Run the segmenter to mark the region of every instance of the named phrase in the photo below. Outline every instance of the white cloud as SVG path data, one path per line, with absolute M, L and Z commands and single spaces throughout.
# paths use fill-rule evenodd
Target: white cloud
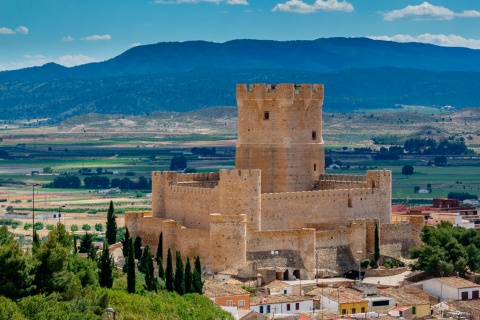
M 37 66 L 41 66 L 47 63 L 52 62 L 68 67 L 71 67 L 84 64 L 93 62 L 97 62 L 98 60 L 92 57 L 86 56 L 81 54 L 77 55 L 65 55 L 54 58 L 41 55 L 34 55 L 26 54 L 22 56 L 25 60 L 9 63 L 11 64 L 0 66 L 0 70 L 12 70 L 25 68 Z
M 20 26 L 15 29 L 14 30 L 6 27 L 0 27 L 0 34 L 21 34 L 25 35 L 29 32 L 28 28 L 27 28 L 23 26 Z
M 74 40 L 74 38 L 70 36 L 64 36 L 66 37 L 62 37 L 62 41 L 67 42 L 75 41 Z
M 15 29 L 16 33 L 23 34 L 25 35 L 28 34 L 29 30 L 24 26 L 20 26 Z
M 399 10 L 395 10 L 383 13 L 383 20 L 391 21 L 402 20 L 451 20 L 456 17 L 473 18 L 480 17 L 480 12 L 473 10 L 465 10 L 460 13 L 456 13 L 448 8 L 440 6 L 434 6 L 427 2 L 423 2 L 422 4 L 416 6 L 410 5 L 404 8 Z
M 303 14 L 307 14 L 316 12 L 321 11 L 339 11 L 350 12 L 354 10 L 353 5 L 346 1 L 332 0 L 317 0 L 312 4 L 308 4 L 301 0 L 289 0 L 288 2 L 282 3 L 277 4 L 272 10 L 273 12 L 277 11 L 298 13 Z
M 140 43 L 136 42 L 138 43 L 133 43 L 128 47 L 131 48 L 136 47 L 141 45 L 141 43 Z
M 78 55 L 67 55 L 61 56 L 53 61 L 57 63 L 64 66 L 69 67 L 80 65 L 93 62 L 97 62 L 98 61 L 94 58 L 80 54 Z
M 80 39 L 80 40 L 91 41 L 107 40 L 111 40 L 113 38 L 109 35 L 108 34 L 104 35 L 93 35 L 81 38 Z
M 249 5 L 248 1 L 246 0 L 227 0 L 226 3 L 230 5 Z
M 388 36 L 368 36 L 368 38 L 376 40 L 392 41 L 399 42 L 414 42 L 430 44 L 449 47 L 465 47 L 473 49 L 480 49 L 480 39 L 466 39 L 461 36 L 452 34 L 450 35 L 438 34 L 436 35 L 432 34 L 427 33 L 416 36 L 412 36 L 407 34 L 401 35 L 401 34 L 390 37 Z

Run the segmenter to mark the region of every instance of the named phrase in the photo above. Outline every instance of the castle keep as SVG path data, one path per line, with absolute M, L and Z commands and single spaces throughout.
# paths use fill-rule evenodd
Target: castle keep
M 324 96 L 323 85 L 289 84 L 270 85 L 254 84 L 249 87 L 237 84 L 238 124 L 238 139 L 236 147 L 236 169 L 214 173 L 184 174 L 173 172 L 152 172 L 152 212 L 126 212 L 126 224 L 132 237 L 139 236 L 155 250 L 160 232 L 163 232 L 164 253 L 169 246 L 187 256 L 199 255 L 212 273 L 227 273 L 250 277 L 261 268 L 275 268 L 277 278 L 313 278 L 317 268 L 343 271 L 356 267 L 356 260 L 373 256 L 375 223 L 378 225 L 382 254 L 398 257 L 407 253 L 409 246 L 418 244 L 423 218 L 413 217 L 391 224 L 391 171 L 366 171 L 366 176 L 324 174 L 324 143 L 322 137 L 322 107 Z

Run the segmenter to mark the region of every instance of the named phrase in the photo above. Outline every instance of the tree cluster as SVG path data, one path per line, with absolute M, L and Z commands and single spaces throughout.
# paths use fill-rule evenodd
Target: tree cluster
M 444 139 L 437 143 L 434 139 L 424 139 L 416 138 L 406 140 L 404 144 L 404 150 L 409 153 L 423 154 L 430 155 L 457 155 L 473 153 L 473 151 L 468 149 L 463 141 L 451 142 L 446 139 Z
M 175 156 L 171 159 L 170 166 L 170 170 L 172 171 L 176 171 L 185 170 L 183 169 L 187 168 L 187 160 L 184 155 L 179 155 L 181 156 Z
M 80 188 L 81 186 L 81 181 L 77 176 L 73 175 L 60 175 L 62 176 L 55 177 L 53 181 L 49 183 L 44 185 L 44 187 L 51 188 Z
M 474 199 L 478 200 L 478 196 L 475 194 L 471 194 L 464 192 L 449 192 L 447 196 L 450 199 L 458 199 L 461 201 L 469 199 Z
M 468 272 L 477 272 L 480 268 L 480 234 L 474 229 L 466 229 L 462 227 L 453 227 L 451 223 L 447 222 L 442 222 L 435 228 L 425 226 L 422 230 L 421 238 L 424 244 L 411 250 L 411 258 L 418 260 L 413 266 L 413 270 L 422 270 L 437 277 L 442 276 L 451 276 L 458 272 L 461 276 Z

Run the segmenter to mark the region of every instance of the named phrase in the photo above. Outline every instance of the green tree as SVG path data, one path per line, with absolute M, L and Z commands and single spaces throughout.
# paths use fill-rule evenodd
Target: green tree
M 192 276 L 192 271 L 189 257 L 187 257 L 187 259 L 185 267 L 185 293 L 191 293 L 193 292 L 193 288 L 192 281 L 193 281 Z
M 86 232 L 80 239 L 80 244 L 78 252 L 83 253 L 87 253 L 87 255 L 90 259 L 95 260 L 96 260 L 96 253 L 98 248 L 97 246 L 93 244 L 93 234 Z
M 140 260 L 142 255 L 142 242 L 140 237 L 138 235 L 135 239 L 134 244 L 134 249 L 135 259 Z
M 142 260 L 145 260 L 143 268 L 145 276 L 145 289 L 149 291 L 153 291 L 157 292 L 159 284 L 158 285 L 158 280 L 154 275 L 154 265 L 149 246 L 147 245 L 144 250 L 142 256 Z M 143 258 L 145 255 L 145 259 Z
M 436 156 L 434 159 L 434 164 L 437 166 L 446 166 L 447 164 L 447 158 L 444 156 Z
M 185 284 L 184 267 L 180 251 L 176 251 L 176 266 L 174 278 L 174 288 L 176 292 L 180 295 L 181 295 L 185 294 Z
M 162 259 L 158 259 L 157 261 L 158 271 L 159 278 L 165 281 L 165 271 L 163 266 L 163 262 Z
M 125 227 L 125 234 L 124 239 L 121 240 L 122 244 L 122 252 L 124 257 L 127 257 L 129 251 L 128 247 L 130 235 L 127 227 Z
M 193 281 L 193 288 L 194 292 L 201 294 L 203 294 L 203 283 L 201 279 L 201 274 L 202 274 L 200 258 L 201 257 L 197 256 L 195 258 L 194 266 L 194 270 L 192 279 Z
M 129 250 L 127 260 L 126 262 L 127 266 L 127 292 L 130 293 L 135 293 L 135 285 L 136 281 L 135 276 L 135 262 L 134 249 L 132 239 L 133 238 L 129 238 Z
M 1 226 L 0 231 L 0 299 L 2 295 L 9 298 L 17 299 L 32 293 L 35 287 L 33 285 L 36 263 L 28 253 L 22 250 L 20 243 L 15 239 L 14 235 L 8 232 L 7 226 Z
M 165 281 L 166 289 L 171 292 L 174 291 L 174 279 L 173 264 L 173 260 L 171 252 L 171 251 L 170 247 L 167 252 L 167 263 L 165 271 Z
M 100 232 L 104 231 L 103 230 L 103 225 L 101 223 L 97 223 L 96 225 L 95 223 L 95 231 Z
M 158 261 L 163 260 L 163 232 L 160 232 L 159 239 L 156 252 L 156 261 L 158 265 L 159 263 L 160 262 Z
M 23 320 L 27 319 L 22 315 L 22 313 L 16 303 L 6 297 L 4 297 L 0 295 L 0 319 L 17 320 Z
M 73 233 L 74 232 L 79 230 L 78 225 L 74 224 L 73 223 L 70 227 L 70 229 Z
M 170 165 L 170 170 L 174 171 L 183 170 L 186 168 L 187 168 L 187 159 L 182 155 L 178 156 L 174 156 L 171 160 Z
M 376 222 L 375 226 L 374 237 L 374 259 L 377 264 L 380 257 L 380 245 L 379 236 L 378 225 Z
M 116 220 L 116 216 L 114 212 L 114 210 L 113 201 L 110 201 L 110 203 L 109 208 L 107 213 L 106 234 L 106 238 L 109 245 L 115 244 L 116 240 L 117 227 Z
M 410 165 L 404 165 L 402 168 L 402 174 L 408 177 L 409 175 L 413 175 L 414 171 L 414 167 Z
M 43 167 L 43 173 L 52 173 L 53 171 L 53 169 L 49 166 L 45 166 L 47 167 Z
M 37 251 L 41 244 L 41 242 L 38 234 L 35 229 L 33 232 L 32 249 L 32 251 L 35 252 Z
M 73 246 L 73 254 L 76 254 L 78 249 L 77 246 L 77 239 L 75 234 L 73 233 L 72 232 Z
M 113 274 L 114 265 L 113 258 L 109 251 L 109 247 L 106 241 L 104 241 L 103 246 L 102 253 L 98 261 L 98 269 L 99 269 L 98 273 L 99 283 L 101 287 L 111 288 L 113 284 L 114 279 Z
M 88 224 L 83 224 L 82 226 L 82 230 L 86 231 L 90 231 L 91 229 L 90 225 Z
M 146 268 L 149 259 L 149 255 L 151 255 L 150 249 L 148 245 L 146 245 L 142 252 L 141 258 L 139 260 L 138 264 L 138 268 L 139 272 L 146 274 L 147 269 Z M 148 247 L 148 251 L 147 253 L 147 249 Z M 134 246 L 135 248 L 135 245 Z

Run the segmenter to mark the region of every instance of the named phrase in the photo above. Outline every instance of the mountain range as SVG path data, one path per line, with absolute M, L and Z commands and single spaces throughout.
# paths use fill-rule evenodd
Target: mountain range
M 235 40 L 222 43 L 199 41 L 160 43 L 135 47 L 107 61 L 87 64 L 69 68 L 52 63 L 39 67 L 0 72 L 0 111 L 3 119 L 50 118 L 54 121 L 92 112 L 102 113 L 143 114 L 159 111 L 185 111 L 221 105 L 235 105 L 235 83 L 325 83 L 325 109 L 329 111 L 346 111 L 390 107 L 401 104 L 437 106 L 451 105 L 457 108 L 480 106 L 480 50 L 445 47 L 415 43 L 400 43 L 358 38 L 323 38 L 315 40 L 288 41 L 252 40 Z

